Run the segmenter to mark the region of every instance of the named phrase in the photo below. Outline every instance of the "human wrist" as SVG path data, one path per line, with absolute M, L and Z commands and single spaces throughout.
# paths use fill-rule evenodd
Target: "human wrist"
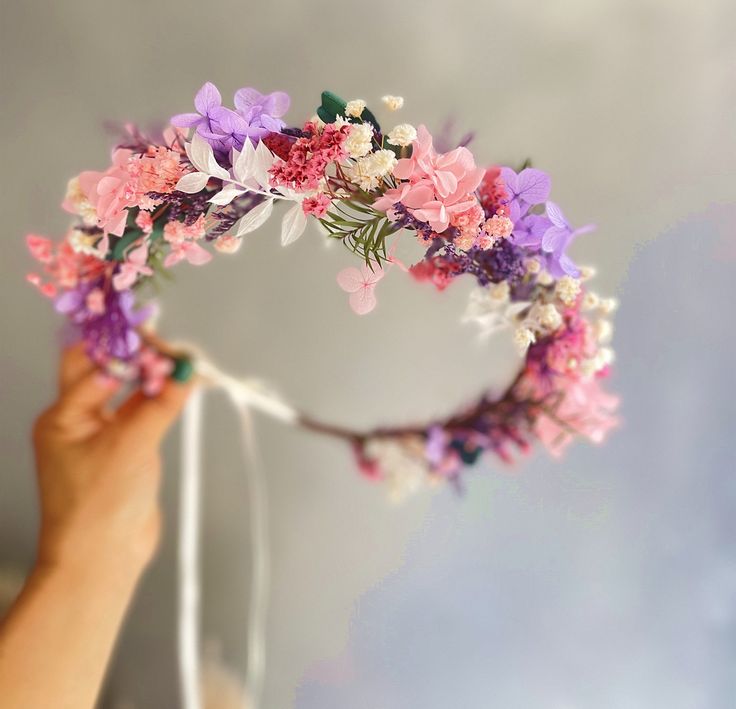
M 98 538 L 66 543 L 55 535 L 42 533 L 40 540 L 35 568 L 40 574 L 58 576 L 76 580 L 81 583 L 99 586 L 109 584 L 117 586 L 135 585 L 147 567 L 154 553 L 148 549 L 142 549 L 135 545 L 124 545 L 108 543 Z

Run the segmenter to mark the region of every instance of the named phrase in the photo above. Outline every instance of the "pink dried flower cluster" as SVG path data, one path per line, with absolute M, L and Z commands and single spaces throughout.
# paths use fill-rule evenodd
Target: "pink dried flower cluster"
M 304 124 L 304 131 L 307 135 L 297 139 L 291 147 L 286 160 L 278 160 L 270 169 L 272 186 L 281 186 L 303 192 L 317 189 L 329 165 L 346 157 L 343 145 L 349 134 L 349 127 L 345 125 L 339 127 L 334 124 L 327 124 L 321 132 L 314 123 L 308 122 Z
M 326 193 L 319 193 L 313 196 L 305 198 L 302 202 L 302 208 L 305 214 L 314 216 L 317 218 L 322 218 L 327 213 L 332 202 L 331 198 Z
M 74 289 L 82 281 L 91 280 L 102 274 L 106 269 L 105 263 L 94 257 L 75 251 L 68 240 L 55 244 L 48 238 L 30 233 L 26 238 L 26 242 L 32 257 L 42 265 L 45 273 L 51 280 L 44 282 L 41 276 L 35 273 L 28 274 L 27 279 L 30 283 L 39 288 L 43 294 L 49 297 L 54 297 L 60 289 Z

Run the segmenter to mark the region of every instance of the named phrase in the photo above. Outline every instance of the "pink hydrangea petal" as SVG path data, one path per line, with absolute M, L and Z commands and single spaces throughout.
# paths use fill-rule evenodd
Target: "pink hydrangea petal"
M 355 292 L 350 295 L 349 300 L 350 306 L 355 313 L 359 315 L 363 315 L 372 311 L 375 307 L 377 303 L 376 297 L 374 291 L 374 286 L 368 285 Z

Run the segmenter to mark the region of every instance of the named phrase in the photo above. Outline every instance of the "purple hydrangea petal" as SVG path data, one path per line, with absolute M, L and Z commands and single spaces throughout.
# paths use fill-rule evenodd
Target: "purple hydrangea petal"
M 171 117 L 170 122 L 173 125 L 177 127 L 186 128 L 195 126 L 205 121 L 205 119 L 200 114 L 194 113 L 183 113 Z
M 264 97 L 262 102 L 263 112 L 274 118 L 278 118 L 286 114 L 290 106 L 290 98 L 288 94 L 284 92 L 276 91 Z
M 213 109 L 220 106 L 222 102 L 221 95 L 216 86 L 210 82 L 206 82 L 197 93 L 194 100 L 195 107 L 200 114 L 205 115 L 209 114 Z
M 546 230 L 542 238 L 541 243 L 542 250 L 549 253 L 556 252 L 566 247 L 570 239 L 571 233 L 570 229 L 566 227 L 561 227 L 553 226 Z
M 236 91 L 234 98 L 234 106 L 240 111 L 247 113 L 251 108 L 260 103 L 264 97 L 257 89 L 250 87 L 245 87 Z

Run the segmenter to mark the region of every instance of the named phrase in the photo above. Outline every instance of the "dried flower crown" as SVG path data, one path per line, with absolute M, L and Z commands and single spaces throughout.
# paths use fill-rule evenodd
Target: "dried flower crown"
M 397 498 L 427 480 L 445 480 L 459 486 L 462 470 L 487 450 L 509 460 L 513 449 L 527 450 L 536 438 L 557 456 L 576 434 L 599 442 L 614 424 L 617 399 L 602 388 L 613 358 L 609 313 L 616 307 L 613 299 L 601 299 L 584 285 L 593 272 L 576 266 L 566 251 L 573 240 L 592 227 L 573 228 L 557 205 L 549 200 L 550 178 L 526 163 L 517 171 L 503 166 L 478 167 L 466 143 L 447 150 L 422 126 L 398 124 L 385 134 L 363 100 L 345 101 L 326 91 L 315 116 L 301 127 L 289 127 L 283 119 L 291 101 L 283 91 L 264 95 L 250 87 L 237 91 L 233 109 L 223 106 L 218 88 L 207 82 L 194 97 L 196 112 L 177 115 L 159 137 L 146 136 L 132 125 L 112 153 L 112 164 L 103 172 L 86 171 L 71 180 L 62 207 L 77 219 L 60 244 L 32 234 L 27 237 L 29 248 L 45 273 L 28 276 L 67 318 L 70 327 L 100 366 L 122 378 L 141 381 L 145 390 L 154 395 L 175 364 L 146 341 L 141 329 L 153 310 L 145 289 L 182 260 L 198 266 L 213 258 L 208 246 L 226 254 L 238 251 L 244 236 L 262 226 L 284 202 L 280 240 L 285 246 L 300 238 L 311 216 L 331 239 L 337 239 L 362 258 L 362 266 L 345 268 L 336 278 L 355 313 L 366 314 L 376 306 L 375 287 L 391 265 L 442 290 L 464 273 L 478 283 L 463 319 L 477 322 L 485 334 L 508 327 L 525 361 L 514 381 L 498 396 L 487 394 L 463 412 L 425 425 L 359 432 L 300 417 L 300 425 L 350 441 L 363 474 L 386 481 Z M 408 268 L 393 255 L 396 241 L 404 231 L 413 232 L 424 256 Z M 386 110 L 399 110 L 404 99 L 384 96 Z

